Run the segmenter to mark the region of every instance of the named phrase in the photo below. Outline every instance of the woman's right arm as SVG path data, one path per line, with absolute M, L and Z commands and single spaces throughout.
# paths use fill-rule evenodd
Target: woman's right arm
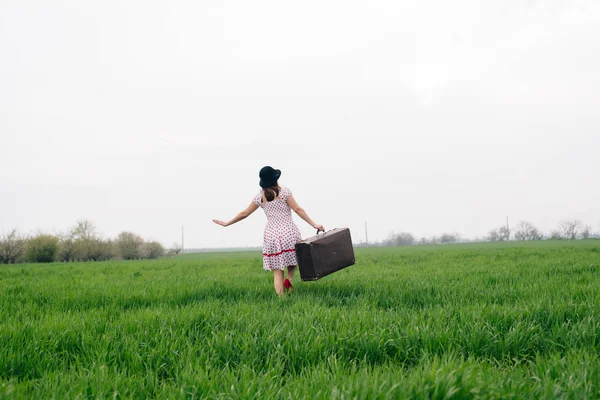
M 226 222 L 219 220 L 213 219 L 213 222 L 219 225 L 226 227 L 236 223 L 246 218 L 258 209 L 258 205 L 254 202 L 252 202 L 246 209 L 237 214 L 234 218 L 227 222 Z
M 319 230 L 324 231 L 324 227 L 320 224 L 316 224 L 308 215 L 303 208 L 300 207 L 300 206 L 293 197 L 294 196 L 290 194 L 286 201 L 289 207 L 301 218 L 314 228 Z

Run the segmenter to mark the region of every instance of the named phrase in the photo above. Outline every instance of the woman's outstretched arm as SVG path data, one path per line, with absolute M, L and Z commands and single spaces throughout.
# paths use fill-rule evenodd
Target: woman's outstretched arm
M 246 209 L 237 214 L 234 218 L 227 222 L 226 222 L 219 220 L 213 219 L 213 222 L 219 225 L 226 227 L 236 223 L 244 219 L 253 213 L 258 207 L 258 205 L 253 202 L 246 208 Z
M 302 209 L 291 194 L 287 199 L 287 203 L 292 210 L 305 221 L 314 228 L 319 230 L 324 231 L 324 227 L 320 224 L 316 224 L 308 215 L 303 208 Z

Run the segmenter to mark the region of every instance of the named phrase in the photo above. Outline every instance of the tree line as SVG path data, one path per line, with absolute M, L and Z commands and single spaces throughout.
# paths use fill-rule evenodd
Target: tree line
M 145 240 L 135 233 L 123 231 L 114 239 L 100 237 L 93 223 L 87 220 L 80 220 L 67 232 L 56 235 L 39 233 L 32 235 L 22 235 L 16 229 L 0 237 L 0 264 L 12 264 L 25 262 L 44 263 L 52 262 L 103 261 L 115 259 L 131 260 L 136 259 L 155 259 L 160 257 L 177 255 L 181 250 L 180 244 L 174 243 L 168 250 L 159 242 Z M 409 232 L 391 233 L 383 240 L 375 243 L 361 243 L 357 247 L 372 246 L 405 246 L 435 244 L 448 244 L 462 242 L 497 242 L 513 240 L 523 241 L 544 240 L 567 240 L 600 238 L 600 233 L 593 233 L 591 227 L 577 220 L 564 220 L 546 235 L 528 221 L 520 221 L 512 231 L 507 224 L 491 230 L 484 238 L 474 239 L 464 239 L 457 233 L 445 233 L 439 236 L 417 238 Z
M 547 234 L 545 234 L 528 221 L 520 221 L 516 226 L 514 232 L 507 226 L 503 226 L 491 230 L 487 235 L 486 240 L 491 242 L 500 241 L 507 241 L 512 239 L 522 241 L 528 241 L 549 239 L 554 240 L 570 240 L 596 238 L 600 236 L 600 234 L 594 234 L 590 225 L 584 225 L 580 220 L 564 220 L 558 224 L 558 226 Z
M 144 240 L 140 235 L 126 231 L 122 232 L 114 239 L 104 238 L 99 234 L 95 225 L 87 220 L 80 220 L 67 232 L 55 235 L 40 233 L 29 235 L 22 235 L 16 229 L 0 237 L 0 264 L 12 264 L 24 262 L 42 263 L 57 262 L 92 261 L 103 261 L 115 259 L 131 260 L 136 259 L 154 259 L 168 255 L 174 255 L 179 253 L 181 249 L 176 243 L 167 251 L 162 244 L 156 241 Z
M 446 244 L 464 242 L 497 242 L 513 240 L 524 241 L 544 240 L 548 239 L 553 240 L 568 240 L 600 238 L 600 233 L 593 233 L 591 227 L 577 220 L 565 220 L 558 224 L 556 228 L 545 234 L 531 223 L 527 221 L 520 221 L 512 230 L 508 225 L 504 225 L 489 231 L 487 235 L 482 238 L 472 239 L 464 239 L 457 233 L 445 233 L 439 236 L 432 237 L 428 238 L 424 237 L 418 238 L 409 232 L 390 233 L 384 240 L 370 244 L 363 243 L 358 246 L 405 246 L 435 244 Z

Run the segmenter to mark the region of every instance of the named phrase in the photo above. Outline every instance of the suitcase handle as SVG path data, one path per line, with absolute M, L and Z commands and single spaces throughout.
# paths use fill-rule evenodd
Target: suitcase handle
M 317 229 L 316 235 L 317 234 L 318 236 L 319 232 L 323 231 L 321 232 L 325 233 L 325 230 Z

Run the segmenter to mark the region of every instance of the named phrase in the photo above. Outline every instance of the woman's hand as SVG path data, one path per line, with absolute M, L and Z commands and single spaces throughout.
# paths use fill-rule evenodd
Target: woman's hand
M 325 232 L 325 230 L 323 226 L 324 225 L 314 224 L 313 227 L 315 229 L 317 229 L 317 231 L 321 231 Z
M 213 219 L 213 222 L 224 227 L 227 227 L 228 226 L 227 223 L 224 222 L 220 220 Z

